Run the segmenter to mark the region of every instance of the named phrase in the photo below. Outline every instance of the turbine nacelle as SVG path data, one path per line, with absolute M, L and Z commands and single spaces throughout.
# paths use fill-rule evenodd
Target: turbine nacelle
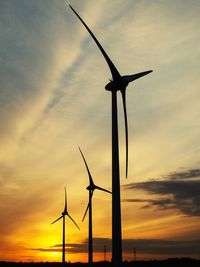
M 96 186 L 94 185 L 90 185 L 85 188 L 90 191 L 94 191 L 96 188 Z
M 129 83 L 129 82 L 124 79 L 123 78 L 122 76 L 121 79 L 112 81 L 112 80 L 105 86 L 105 90 L 110 91 L 118 91 L 125 90 Z
M 148 74 L 152 72 L 152 70 L 148 70 L 150 71 L 146 71 L 138 73 L 132 75 L 128 75 L 122 76 L 121 77 L 117 79 L 111 80 L 110 81 L 105 87 L 106 90 L 109 91 L 121 91 L 125 90 L 129 83 Z

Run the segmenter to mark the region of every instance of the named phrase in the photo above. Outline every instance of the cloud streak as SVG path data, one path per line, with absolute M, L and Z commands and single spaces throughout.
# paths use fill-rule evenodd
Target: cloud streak
M 175 172 L 163 177 L 165 180 L 154 180 L 136 183 L 129 184 L 123 187 L 127 190 L 137 189 L 145 191 L 150 194 L 159 196 L 155 199 L 124 199 L 123 202 L 144 202 L 148 203 L 142 208 L 156 207 L 160 209 L 174 209 L 188 216 L 200 216 L 200 169 L 192 169 L 187 171 L 181 172 Z
M 0 156 L 0 212 L 4 215 L 1 221 L 0 234 L 3 246 L 0 253 L 8 252 L 8 257 L 14 253 L 9 251 L 9 245 L 5 246 L 5 239 L 14 247 L 21 245 L 27 246 L 28 239 L 39 245 L 49 239 L 49 235 L 58 236 L 60 230 L 59 225 L 52 229 L 47 226 L 63 205 L 63 193 L 62 188 L 66 185 L 70 195 L 70 207 L 77 219 L 82 217 L 87 199 L 86 185 L 87 181 L 77 146 L 80 145 L 85 151 L 97 181 L 101 182 L 103 187 L 108 188 L 111 182 L 111 139 L 111 120 L 110 94 L 103 89 L 110 77 L 110 73 L 103 58 L 88 34 L 71 11 L 66 5 L 66 1 L 48 0 L 8 0 L 1 1 L 0 18 L 1 39 L 0 44 L 0 74 L 1 78 L 0 117 L 0 143 L 2 152 Z M 137 81 L 128 91 L 127 105 L 129 122 L 130 152 L 130 176 L 136 181 L 145 180 L 149 177 L 159 177 L 160 173 L 184 166 L 194 167 L 200 156 L 199 142 L 200 130 L 198 123 L 199 117 L 199 44 L 200 6 L 197 0 L 157 1 L 140 1 L 124 0 L 122 5 L 121 0 L 99 1 L 94 5 L 92 0 L 70 0 L 73 6 L 86 21 L 122 74 L 138 72 L 149 68 L 154 70 L 153 75 Z M 156 196 L 157 192 L 151 184 L 151 192 L 144 189 L 144 196 L 148 201 L 139 200 L 138 196 L 131 200 L 159 208 L 166 207 L 171 210 L 183 212 L 179 208 L 178 199 L 183 199 L 181 193 L 175 193 L 176 184 L 162 184 L 162 204 L 159 195 L 154 204 L 148 194 Z M 110 228 L 111 202 L 99 194 L 95 204 L 98 213 L 94 215 L 97 234 L 109 236 Z M 122 174 L 124 166 L 124 128 L 123 111 L 119 102 L 119 114 L 121 162 Z M 132 215 L 127 214 L 128 222 L 126 229 L 134 228 Z M 194 172 L 180 175 L 176 182 L 188 175 L 187 180 L 193 180 Z M 87 235 L 87 223 L 82 226 L 82 241 Z M 187 214 L 190 204 L 181 201 L 181 205 L 185 207 Z M 70 240 L 75 240 L 76 232 L 70 231 Z M 125 236 L 132 236 L 133 232 L 128 229 Z M 143 209 L 138 216 L 143 222 Z M 189 201 L 193 197 L 184 193 Z M 166 194 L 169 190 L 173 191 L 172 195 Z M 149 219 L 146 215 L 145 220 L 148 225 Z M 193 214 L 200 212 L 194 209 Z M 194 198 L 192 204 L 197 205 Z M 169 176 L 162 179 L 170 180 Z
M 180 241 L 176 240 L 170 240 L 148 239 L 123 239 L 123 253 L 133 253 L 133 248 L 137 248 L 138 253 L 141 254 L 166 255 L 175 255 L 184 256 L 191 255 L 195 256 L 198 255 L 198 248 L 200 244 L 200 240 L 192 240 L 194 241 L 184 240 Z M 106 244 L 107 252 L 111 252 L 111 239 L 107 238 L 94 238 L 94 252 L 98 252 L 102 253 L 104 246 Z M 66 250 L 67 248 L 68 253 L 87 253 L 87 239 L 82 243 L 70 243 L 66 245 Z M 58 244 L 51 247 L 45 248 L 34 248 L 30 249 L 44 252 L 62 252 L 62 244 Z

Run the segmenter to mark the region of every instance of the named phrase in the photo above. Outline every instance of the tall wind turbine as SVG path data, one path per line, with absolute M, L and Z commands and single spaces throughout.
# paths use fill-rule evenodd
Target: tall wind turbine
M 109 193 L 113 194 L 111 192 L 107 190 L 95 185 L 93 181 L 93 179 L 90 172 L 88 165 L 84 156 L 80 148 L 79 149 L 79 150 L 83 159 L 88 173 L 89 181 L 89 186 L 86 188 L 89 192 L 89 199 L 87 207 L 82 220 L 83 222 L 85 218 L 88 211 L 89 211 L 89 223 L 88 240 L 88 263 L 91 264 L 93 263 L 93 249 L 92 224 L 92 200 L 93 194 L 95 189 L 100 190 Z
M 61 216 L 53 222 L 51 223 L 53 224 L 61 219 L 63 219 L 63 236 L 62 251 L 62 262 L 64 265 L 65 261 L 65 216 L 68 216 L 72 222 L 76 225 L 76 226 L 80 231 L 80 229 L 76 223 L 73 219 L 69 214 L 67 210 L 67 200 L 66 187 L 65 189 L 65 202 L 64 211 L 63 211 Z
M 126 88 L 129 83 L 148 74 L 152 72 L 152 70 L 142 72 L 131 75 L 121 76 L 119 72 L 101 45 L 92 32 L 86 24 L 70 4 L 70 7 L 85 27 L 93 39 L 103 55 L 106 61 L 111 72 L 112 78 L 109 83 L 105 87 L 105 89 L 111 92 L 112 106 L 112 260 L 115 265 L 121 264 L 122 260 L 122 245 L 121 222 L 121 214 L 120 191 L 120 183 L 119 160 L 119 151 L 118 128 L 118 123 L 117 100 L 117 91 L 121 92 L 123 104 L 125 125 L 126 152 L 126 178 L 128 175 L 128 127 L 126 107 Z

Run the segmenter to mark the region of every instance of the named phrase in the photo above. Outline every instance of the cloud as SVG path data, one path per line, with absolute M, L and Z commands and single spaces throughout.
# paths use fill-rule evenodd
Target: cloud
M 171 255 L 176 256 L 180 255 L 184 256 L 189 255 L 198 255 L 198 248 L 200 244 L 200 240 L 195 240 L 191 241 L 185 240 L 182 241 L 178 240 L 170 240 L 148 239 L 123 239 L 123 252 L 126 253 L 126 252 L 133 253 L 133 248 L 137 248 L 137 251 L 141 254 L 167 255 Z M 111 252 L 112 244 L 111 239 L 107 238 L 93 238 L 94 248 L 94 252 L 102 252 L 105 245 L 106 245 L 107 252 Z M 82 243 L 70 243 L 66 245 L 66 247 L 69 253 L 87 253 L 88 247 L 87 248 L 88 241 L 86 240 Z M 35 250 L 45 252 L 55 252 L 62 251 L 62 244 L 58 244 L 51 247 L 45 248 L 31 248 L 31 250 Z
M 1 188 L 11 179 L 12 179 L 14 175 L 13 176 L 13 171 L 10 167 L 5 165 L 6 164 L 0 163 L 0 184 Z
M 164 180 L 154 180 L 136 183 L 132 183 L 124 186 L 124 188 L 128 190 L 132 189 L 136 189 L 143 190 L 150 194 L 157 195 L 159 196 L 155 199 L 124 199 L 123 202 L 147 202 L 147 205 L 144 206 L 144 208 L 155 207 L 162 209 L 174 209 L 188 216 L 200 216 L 200 169 L 192 169 L 187 171 L 170 173 L 169 175 L 163 176 Z M 163 198 L 159 198 L 160 195 Z
M 81 243 L 70 243 L 66 244 L 66 246 L 67 250 L 71 253 L 86 253 L 88 250 L 88 240 L 86 239 Z M 111 239 L 107 238 L 93 238 L 93 250 L 96 252 L 102 252 L 103 250 L 104 245 L 108 246 L 107 247 L 107 251 L 111 251 Z M 56 244 L 53 246 L 51 246 L 47 248 L 33 248 L 30 250 L 35 250 L 47 252 L 52 251 L 52 252 L 57 251 L 62 251 L 62 244 Z
M 111 180 L 110 131 L 110 95 L 104 91 L 104 87 L 110 73 L 105 61 L 85 29 L 67 6 L 65 1 L 47 0 L 41 1 L 35 0 L 2 1 L 0 10 L 1 16 L 0 68 L 1 84 L 0 117 L 0 143 L 2 152 L 0 156 L 0 170 L 1 200 L 0 211 L 4 215 L 1 221 L 2 245 L 6 237 L 15 242 L 28 225 L 32 237 L 34 232 L 31 227 L 40 233 L 34 236 L 35 243 L 44 234 L 44 241 L 49 233 L 46 227 L 39 224 L 36 219 L 41 218 L 43 225 L 62 207 L 63 192 L 58 189 L 66 185 L 70 192 L 70 202 L 77 214 L 77 218 L 82 216 L 87 202 L 86 191 L 76 189 L 85 187 L 88 179 L 76 145 L 81 146 L 85 152 L 95 179 L 106 189 Z M 164 169 L 175 169 L 170 166 L 183 166 L 183 157 L 189 166 L 200 157 L 191 153 L 199 147 L 199 129 L 198 125 L 199 111 L 199 1 L 138 1 L 126 0 L 121 5 L 121 0 L 108 1 L 102 0 L 94 5 L 92 0 L 83 1 L 74 0 L 70 2 L 88 24 L 123 75 L 151 68 L 155 70 L 152 75 L 139 81 L 128 92 L 127 107 L 129 120 L 130 162 L 134 162 L 134 167 L 130 169 L 130 175 L 139 179 L 157 175 Z M 120 148 L 123 163 L 124 155 L 123 140 L 124 128 L 123 111 L 119 104 Z M 173 206 L 171 196 L 165 195 L 162 200 L 162 206 Z M 98 230 L 105 234 L 109 228 L 97 220 Z M 101 203 L 98 199 L 100 212 L 98 213 L 99 219 L 107 216 Z M 194 155 L 188 162 L 188 153 Z M 154 206 L 162 208 L 160 204 L 154 202 Z M 137 201 L 153 205 L 148 197 L 149 202 Z M 27 242 L 27 236 L 22 240 L 22 242 Z M 79 204 L 85 199 L 84 206 Z M 50 205 L 53 211 L 48 213 Z M 49 215 L 42 215 L 45 210 Z M 162 157 L 159 155 L 162 146 Z M 121 164 L 122 171 L 125 164 Z M 130 213 L 129 220 L 132 224 Z M 83 226 L 83 231 L 88 227 Z
M 66 3 L 61 1 L 59 3 L 53 0 L 40 2 L 41 1 L 28 1 L 20 0 L 16 5 L 15 1 L 9 0 L 3 2 L 1 6 L 1 28 L 0 57 L 1 65 L 0 69 L 1 83 L 0 116 L 1 131 L 0 132 L 0 142 L 6 152 L 0 158 L 5 159 L 15 158 L 17 150 L 20 150 L 20 142 L 24 136 L 30 135 L 31 130 L 41 122 L 40 118 L 51 100 L 59 90 L 59 82 L 64 72 L 68 70 L 79 55 L 80 47 L 78 41 L 74 42 L 78 36 L 73 34 L 73 26 L 66 11 Z
M 200 169 L 191 169 L 191 170 L 180 172 L 175 172 L 171 173 L 165 177 L 167 178 L 171 180 L 177 179 L 175 180 L 182 179 L 187 179 L 191 178 L 192 179 L 196 178 L 200 178 Z

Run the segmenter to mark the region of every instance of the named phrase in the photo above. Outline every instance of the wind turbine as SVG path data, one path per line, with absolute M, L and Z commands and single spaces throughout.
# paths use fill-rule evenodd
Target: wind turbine
M 95 185 L 92 178 L 88 165 L 84 156 L 80 148 L 79 149 L 79 150 L 83 159 L 88 173 L 89 181 L 89 186 L 86 188 L 89 192 L 89 199 L 87 207 L 82 220 L 83 222 L 85 218 L 88 211 L 89 211 L 89 224 L 88 241 L 88 263 L 91 264 L 93 263 L 93 247 L 92 230 L 92 200 L 93 194 L 95 189 L 100 190 L 109 193 L 113 194 L 111 192 L 107 190 Z
M 121 214 L 120 191 L 120 183 L 119 160 L 119 151 L 118 128 L 118 123 L 117 100 L 117 91 L 120 91 L 122 96 L 124 114 L 125 126 L 126 153 L 126 178 L 128 175 L 128 126 L 126 106 L 126 88 L 130 82 L 142 77 L 152 72 L 152 70 L 142 72 L 131 75 L 121 76 L 119 72 L 101 45 L 92 32 L 83 20 L 73 8 L 69 5 L 72 10 L 82 23 L 85 27 L 93 39 L 103 55 L 107 63 L 112 75 L 112 79 L 105 87 L 105 89 L 111 92 L 112 108 L 112 260 L 115 266 L 122 262 L 122 245 L 121 222 Z
M 62 251 L 62 262 L 64 265 L 65 261 L 65 216 L 68 216 L 72 222 L 76 225 L 76 226 L 80 231 L 80 229 L 76 223 L 73 219 L 69 214 L 67 210 L 67 200 L 66 187 L 65 190 L 65 204 L 64 209 L 61 216 L 53 222 L 51 223 L 53 224 L 61 219 L 63 219 L 63 236 Z

